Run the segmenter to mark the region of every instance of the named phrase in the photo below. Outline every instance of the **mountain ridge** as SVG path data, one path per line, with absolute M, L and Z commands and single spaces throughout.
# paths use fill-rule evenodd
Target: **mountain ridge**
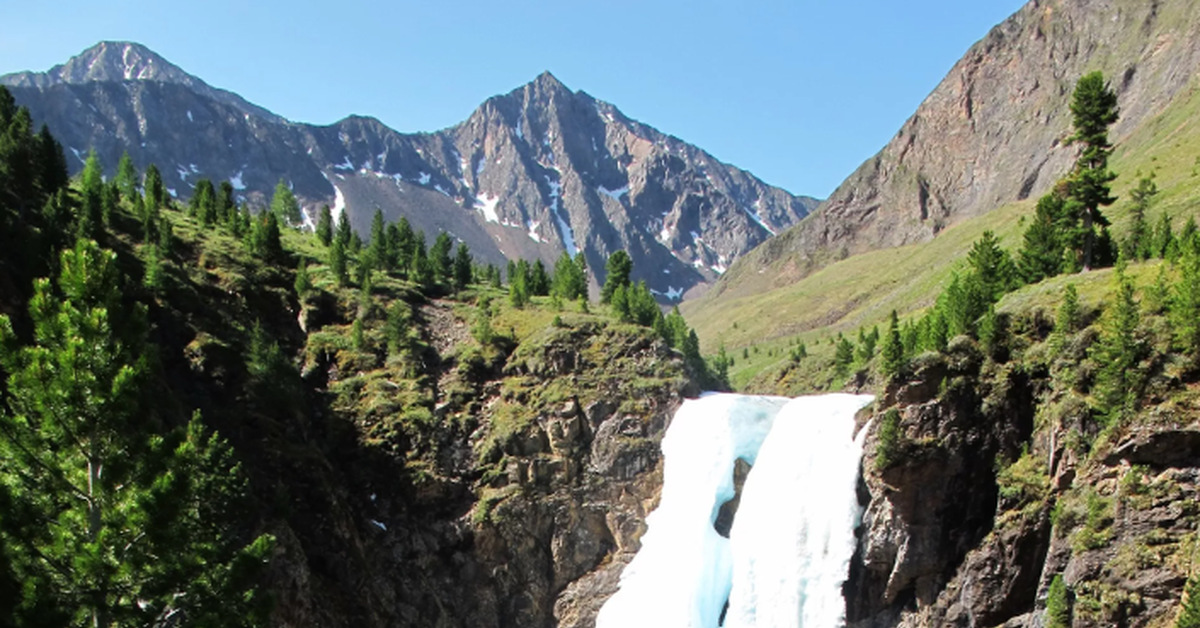
M 429 234 L 444 230 L 470 246 L 480 260 L 501 264 L 512 258 L 540 259 L 550 265 L 563 252 L 585 254 L 594 288 L 602 283 L 605 259 L 616 250 L 628 250 L 635 264 L 634 278 L 644 280 L 665 301 L 678 301 L 686 291 L 702 290 L 741 254 L 799 220 L 816 205 L 816 199 L 790 194 L 683 141 L 625 116 L 613 105 L 569 88 L 547 70 L 523 86 L 487 99 L 461 123 L 433 132 L 399 133 L 374 117 L 353 114 L 326 126 L 292 122 L 192 77 L 145 47 L 124 42 L 104 42 L 46 73 L 21 73 L 0 77 L 38 122 L 46 122 L 74 156 L 70 167 L 77 172 L 87 148 L 95 148 L 110 172 L 125 149 L 139 168 L 156 162 L 173 193 L 184 197 L 200 177 L 232 181 L 238 193 L 254 204 L 264 204 L 279 179 L 287 180 L 303 203 L 308 222 L 323 203 L 347 214 L 352 225 L 365 234 L 376 207 L 391 221 L 404 217 Z

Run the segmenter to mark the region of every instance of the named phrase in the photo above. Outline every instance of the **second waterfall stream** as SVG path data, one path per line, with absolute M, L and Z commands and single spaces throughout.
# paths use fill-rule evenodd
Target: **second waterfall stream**
M 663 440 L 664 474 L 660 505 L 649 515 L 640 550 L 621 575 L 620 588 L 601 608 L 596 628 L 838 628 L 844 624 L 845 605 L 841 590 L 856 543 L 854 533 L 861 514 L 856 492 L 865 428 L 854 438 L 855 414 L 874 399 L 868 395 L 833 394 L 792 399 L 729 394 L 709 394 L 681 405 Z M 751 464 L 728 539 L 713 528 L 722 505 L 735 496 L 734 467 L 739 458 Z

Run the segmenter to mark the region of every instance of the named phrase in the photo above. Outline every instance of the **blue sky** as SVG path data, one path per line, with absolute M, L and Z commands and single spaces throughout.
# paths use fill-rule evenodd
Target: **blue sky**
M 0 2 L 0 74 L 27 69 L 45 70 L 103 39 L 140 41 L 187 71 L 292 120 L 326 124 L 350 114 L 372 115 L 399 131 L 431 131 L 460 122 L 487 97 L 516 88 L 548 69 L 567 85 L 617 105 L 627 115 L 688 141 L 793 193 L 825 197 L 861 163 L 880 149 L 970 45 L 1023 4 L 1017 0 L 922 0 L 782 1 L 570 0 L 554 2 L 461 0 L 374 2 L 343 0 L 339 2 L 216 0 L 188 3 L 159 0 Z

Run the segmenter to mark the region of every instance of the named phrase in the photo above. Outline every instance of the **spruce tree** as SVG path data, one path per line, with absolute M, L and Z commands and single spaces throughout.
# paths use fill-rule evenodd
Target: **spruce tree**
M 550 291 L 551 281 L 544 264 L 540 259 L 536 259 L 530 268 L 530 272 L 529 285 L 531 294 L 538 296 L 547 296 Z
M 454 262 L 454 286 L 456 291 L 461 291 L 472 283 L 473 265 L 469 249 L 465 243 L 460 243 L 456 251 Z
M 1171 217 L 1165 212 L 1160 215 L 1160 219 L 1155 229 L 1151 244 L 1152 252 L 1152 256 L 1165 259 L 1168 258 L 1175 244 L 1175 239 L 1172 232 Z
M 899 376 L 906 369 L 905 356 L 905 351 L 899 327 L 898 316 L 896 310 L 892 310 L 889 320 L 888 331 L 884 334 L 881 349 L 880 369 L 886 377 L 891 378 Z
M 229 181 L 221 181 L 219 188 L 219 192 L 217 196 L 216 211 L 216 220 L 228 226 L 235 216 L 237 211 L 237 202 L 235 198 L 234 188 Z
M 1016 267 L 1008 253 L 1000 247 L 999 241 L 990 230 L 984 232 L 979 240 L 974 243 L 968 255 L 968 263 L 978 281 L 983 297 L 990 303 L 997 301 L 1002 295 L 1015 288 L 1018 284 Z
M 281 178 L 275 187 L 269 211 L 286 224 L 294 226 L 301 224 L 303 219 L 298 202 L 289 185 Z
M 123 199 L 130 201 L 140 194 L 138 187 L 138 176 L 132 160 L 127 151 L 123 153 L 118 165 L 115 181 L 121 193 Z
M 299 262 L 297 268 L 294 283 L 295 292 L 299 298 L 303 299 L 313 288 L 310 275 L 308 271 L 308 265 L 306 260 L 302 258 Z
M 104 185 L 100 163 L 95 151 L 91 151 L 87 157 L 80 181 L 81 205 L 78 221 L 77 233 L 82 237 L 94 239 L 99 238 L 103 228 L 103 221 Z
M 609 256 L 606 266 L 606 279 L 601 291 L 601 303 L 610 303 L 613 293 L 617 288 L 630 285 L 630 276 L 632 269 L 632 260 L 624 250 L 618 250 Z
M 845 377 L 848 373 L 854 357 L 854 345 L 839 332 L 835 348 L 835 353 L 834 364 L 836 374 L 840 377 Z
M 17 613 L 43 614 L 48 601 L 57 617 L 39 616 L 34 623 L 102 626 L 153 625 L 178 612 L 194 625 L 247 625 L 262 621 L 251 587 L 254 565 L 261 563 L 271 546 L 267 536 L 243 545 L 231 517 L 241 509 L 246 487 L 226 445 L 194 416 L 186 429 L 164 432 L 142 391 L 146 364 L 142 352 L 145 330 L 141 308 L 123 307 L 116 255 L 82 239 L 62 256 L 56 291 L 48 279 L 37 280 L 30 310 L 35 332 L 32 346 L 19 347 L 8 318 L 0 315 L 0 363 L 9 374 L 7 409 L 0 411 L 0 473 L 5 509 L 0 521 L 0 548 L 6 551 L 10 569 L 23 584 Z
M 517 262 L 513 267 L 509 283 L 509 291 L 510 303 L 517 308 L 522 308 L 529 303 L 530 296 L 528 284 L 528 265 L 526 261 L 522 259 Z
M 329 246 L 333 237 L 333 221 L 331 211 L 329 205 L 323 205 L 321 209 L 319 218 L 315 232 L 317 240 L 325 246 Z
M 159 170 L 154 164 L 150 164 L 147 168 L 143 188 L 144 188 L 146 197 L 145 204 L 148 210 L 158 209 L 166 205 L 166 196 L 167 196 L 164 184 Z
M 1151 236 L 1150 229 L 1145 217 L 1146 211 L 1158 191 L 1153 175 L 1141 178 L 1135 188 L 1130 191 L 1131 204 L 1130 209 L 1130 226 L 1128 234 L 1122 245 L 1121 250 L 1125 260 L 1145 260 L 1151 257 Z
M 1045 628 L 1071 628 L 1071 607 L 1069 593 L 1061 574 L 1057 574 L 1052 578 L 1047 595 Z
M 338 286 L 345 287 L 349 282 L 349 278 L 347 266 L 347 258 L 343 243 L 340 239 L 334 239 L 329 254 L 329 265 Z
M 1182 602 L 1182 607 L 1175 622 L 1175 628 L 1200 628 L 1200 575 L 1194 575 L 1189 578 L 1185 587 L 1184 594 L 1185 598 Z
M 1107 85 L 1102 73 L 1096 71 L 1083 76 L 1077 83 L 1070 107 L 1073 116 L 1075 132 L 1069 140 L 1083 145 L 1068 183 L 1071 212 L 1078 218 L 1081 237 L 1080 261 L 1084 270 L 1092 269 L 1097 228 L 1109 225 L 1100 209 L 1111 204 L 1116 200 L 1110 193 L 1110 184 L 1117 177 L 1108 167 L 1108 159 L 1113 149 L 1108 139 L 1108 127 L 1118 119 L 1117 96 Z
M 447 287 L 453 286 L 454 268 L 452 256 L 453 242 L 449 234 L 443 231 L 439 233 L 429 251 L 429 256 L 438 285 Z
M 1139 335 L 1140 314 L 1135 300 L 1133 283 L 1124 273 L 1124 269 L 1118 265 L 1115 275 L 1117 286 L 1115 302 L 1107 309 L 1102 333 L 1098 342 L 1092 347 L 1091 355 L 1098 365 L 1094 393 L 1099 409 L 1109 422 L 1127 419 L 1136 411 L 1142 380 L 1139 363 L 1144 356 L 1146 347 Z
M 1170 317 L 1173 324 L 1176 344 L 1184 354 L 1191 359 L 1193 366 L 1200 366 L 1200 244 L 1194 236 L 1182 250 L 1179 265 L 1179 277 L 1174 287 L 1169 307 Z
M 340 242 L 344 250 L 348 251 L 351 250 L 351 245 L 353 238 L 353 232 L 345 210 L 338 215 L 337 227 L 335 237 L 336 241 Z
M 386 271 L 391 269 L 392 261 L 388 253 L 388 246 L 385 221 L 381 210 L 377 208 L 373 216 L 370 236 L 369 255 L 377 268 Z
M 1061 190 L 1056 190 L 1040 198 L 1036 207 L 1034 218 L 1025 232 L 1023 238 L 1023 246 L 1020 252 L 1018 267 L 1022 279 L 1028 283 L 1035 283 L 1060 273 L 1062 269 L 1063 251 L 1065 243 L 1061 232 L 1065 209 L 1065 199 Z

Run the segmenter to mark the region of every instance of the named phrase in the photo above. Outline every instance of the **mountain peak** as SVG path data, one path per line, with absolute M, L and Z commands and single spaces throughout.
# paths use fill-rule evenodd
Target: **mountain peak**
M 77 55 L 64 64 L 51 68 L 46 74 L 50 82 L 77 83 L 100 81 L 144 80 L 194 85 L 200 81 L 185 72 L 145 46 L 134 42 L 116 41 L 102 41 Z
M 537 76 L 533 82 L 534 85 L 545 88 L 563 89 L 564 90 L 570 91 L 563 83 L 548 70 L 545 70 Z

